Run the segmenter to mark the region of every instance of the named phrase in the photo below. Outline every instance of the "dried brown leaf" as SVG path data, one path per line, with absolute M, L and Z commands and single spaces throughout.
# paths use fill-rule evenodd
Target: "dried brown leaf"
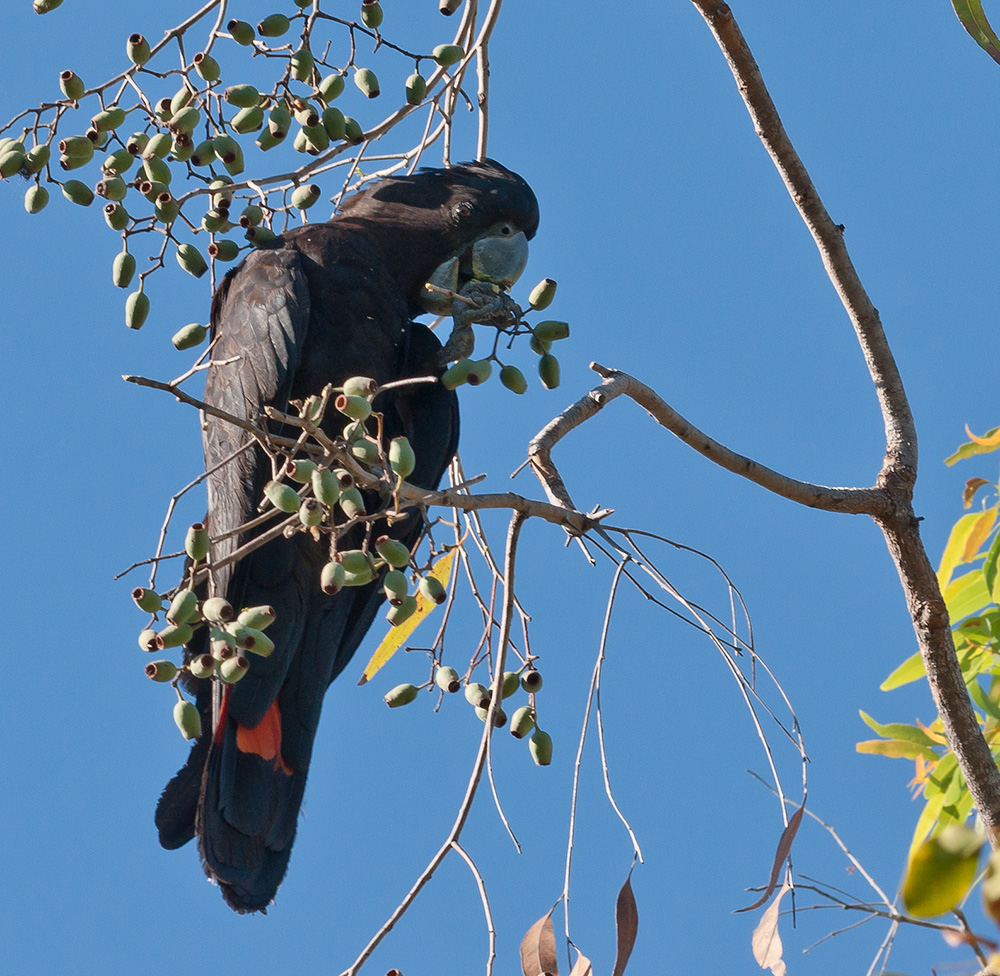
M 616 908 L 617 952 L 612 976 L 622 976 L 625 970 L 636 939 L 638 924 L 638 916 L 637 907 L 629 876 L 623 885 L 618 896 Z
M 965 510 L 970 508 L 974 497 L 979 488 L 983 487 L 990 484 L 989 480 L 979 477 L 967 479 L 963 492 L 963 502 Z
M 559 976 L 554 932 L 551 917 L 554 907 L 544 916 L 536 921 L 524 936 L 520 947 L 522 971 L 525 976 Z
M 768 884 L 762 896 L 753 904 L 735 911 L 744 912 L 754 910 L 767 902 L 774 890 L 782 867 L 790 852 L 793 841 L 801 823 L 804 813 L 804 802 L 790 819 L 781 836 L 772 866 L 772 870 Z
M 762 969 L 770 969 L 773 976 L 785 976 L 786 966 L 782 958 L 782 945 L 778 929 L 781 899 L 791 887 L 785 882 L 772 903 L 764 913 L 754 931 L 752 938 L 752 950 L 756 961 Z
M 593 976 L 592 965 L 590 960 L 586 957 L 577 949 L 578 955 L 569 976 Z

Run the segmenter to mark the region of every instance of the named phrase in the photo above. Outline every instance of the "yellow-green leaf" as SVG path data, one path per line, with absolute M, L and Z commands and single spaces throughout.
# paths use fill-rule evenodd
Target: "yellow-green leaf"
M 979 851 L 983 840 L 968 828 L 953 823 L 938 834 L 921 843 L 909 861 L 903 886 L 903 901 L 908 911 L 918 917 L 930 917 L 949 912 L 961 902 L 975 878 Z
M 965 556 L 966 546 L 970 536 L 984 513 L 977 512 L 962 516 L 953 526 L 940 563 L 937 573 L 939 585 L 943 591 L 947 588 L 951 581 L 955 568 L 968 560 Z M 993 510 L 995 518 L 995 507 Z
M 945 459 L 945 463 L 950 466 L 960 461 L 979 454 L 990 453 L 1000 445 L 994 443 L 994 439 L 1000 435 L 1000 427 L 996 427 L 987 432 L 982 438 L 975 438 L 971 441 L 963 444 L 952 455 Z M 975 436 L 970 433 L 970 437 Z
M 411 616 L 398 626 L 391 627 L 369 661 L 360 680 L 359 685 L 367 682 L 408 640 L 416 628 L 431 612 L 438 605 L 418 592 L 416 596 L 417 607 Z M 428 575 L 439 580 L 443 586 L 447 587 L 450 577 L 453 563 L 457 550 L 452 550 L 437 561 Z
M 988 537 L 996 521 L 998 507 L 994 506 L 979 513 L 966 541 L 963 553 L 963 562 L 970 562 L 978 556 L 980 548 Z
M 976 41 L 996 62 L 1000 65 L 1000 40 L 992 29 L 982 7 L 980 0 L 952 0 L 953 7 L 961 22 L 967 31 Z
M 862 720 L 872 729 L 887 739 L 897 739 L 911 742 L 923 747 L 930 747 L 935 744 L 931 738 L 919 728 L 915 726 L 901 723 L 880 724 L 862 710 L 858 710 Z
M 926 673 L 924 663 L 920 652 L 916 652 L 893 671 L 879 686 L 881 691 L 888 691 L 920 679 L 924 677 Z
M 953 624 L 980 611 L 993 602 L 981 569 L 975 569 L 953 580 L 943 592 L 948 612 Z
M 856 751 L 860 753 L 885 756 L 895 758 L 915 759 L 919 756 L 923 756 L 928 759 L 938 758 L 930 747 L 922 747 L 914 742 L 898 739 L 879 739 L 862 741 L 856 744 Z

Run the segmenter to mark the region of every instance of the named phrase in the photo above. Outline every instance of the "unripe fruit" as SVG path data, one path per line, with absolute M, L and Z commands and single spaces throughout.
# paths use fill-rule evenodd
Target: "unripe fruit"
M 299 484 L 304 484 L 310 481 L 313 473 L 317 468 L 316 463 L 310 460 L 304 459 L 296 459 L 286 463 L 284 471 L 286 475 Z
M 568 323 L 554 320 L 546 320 L 535 325 L 533 329 L 533 334 L 541 341 L 546 341 L 550 342 L 563 339 L 569 336 L 569 327 Z
M 386 596 L 390 603 L 395 606 L 402 604 L 408 594 L 408 584 L 405 575 L 400 571 L 395 569 L 386 573 L 383 579 L 383 588 Z
M 219 675 L 223 682 L 227 684 L 233 684 L 237 682 L 246 674 L 249 669 L 249 663 L 248 659 L 241 655 L 234 655 L 221 662 L 219 666 Z
M 371 569 L 371 561 L 368 555 L 362 550 L 358 549 L 352 550 L 345 550 L 338 553 L 336 558 L 344 567 L 347 572 L 354 573 L 358 573 L 366 569 Z
M 529 305 L 536 310 L 542 310 L 548 307 L 555 297 L 557 286 L 557 282 L 550 278 L 545 278 L 536 285 L 529 294 Z
M 455 693 L 460 689 L 461 685 L 457 672 L 452 667 L 439 667 L 435 672 L 434 680 L 438 687 L 449 693 Z
M 264 494 L 274 507 L 289 514 L 297 512 L 301 501 L 296 491 L 288 485 L 275 481 L 269 481 L 264 487 Z
M 466 686 L 464 694 L 469 703 L 478 708 L 488 705 L 490 700 L 490 695 L 486 688 L 480 683 L 470 683 Z
M 375 441 L 365 437 L 352 441 L 350 448 L 351 454 L 363 464 L 370 466 L 378 463 L 380 459 L 379 447 Z
M 265 634 L 260 629 L 253 627 L 245 626 L 246 633 L 244 641 L 244 645 L 250 652 L 262 657 L 269 657 L 274 649 L 275 645 L 272 639 Z
M 340 494 L 340 490 L 335 475 L 328 469 L 315 469 L 311 475 L 311 483 L 314 496 L 324 505 L 331 506 L 335 504 Z
M 385 617 L 393 627 L 401 624 L 411 616 L 415 612 L 417 605 L 416 598 L 411 595 L 407 595 L 400 604 L 391 606 Z
M 25 154 L 18 150 L 8 150 L 0 154 L 0 177 L 6 179 L 20 172 L 25 162 Z
M 223 629 L 225 634 L 229 635 L 230 643 L 234 646 L 243 650 L 248 650 L 253 647 L 256 642 L 255 634 L 251 629 L 240 623 L 236 620 L 226 624 Z
M 200 679 L 207 679 L 214 673 L 216 664 L 215 660 L 211 654 L 204 654 L 194 657 L 188 664 L 188 669 L 193 677 Z
M 104 173 L 111 176 L 119 176 L 127 172 L 135 162 L 135 157 L 125 149 L 118 149 L 107 156 L 101 164 L 101 168 Z
M 213 139 L 206 139 L 199 143 L 193 150 L 189 158 L 192 165 L 200 167 L 209 165 L 215 160 L 214 143 Z
M 346 396 L 368 398 L 375 394 L 378 386 L 375 380 L 371 377 L 359 376 L 354 376 L 347 379 L 343 385 L 343 391 Z
M 384 535 L 377 539 L 375 545 L 377 553 L 391 567 L 398 569 L 404 568 L 409 565 L 410 555 L 408 547 L 401 542 Z
M 317 155 L 322 152 L 329 146 L 330 138 L 326 128 L 321 124 L 303 127 L 302 133 L 306 141 L 305 151 L 310 154 Z
M 156 133 L 147 140 L 140 154 L 144 161 L 154 158 L 164 159 L 170 150 L 172 143 L 171 137 L 165 133 Z
M 507 717 L 502 708 L 498 707 L 494 714 L 494 719 L 493 723 L 494 727 L 499 728 L 503 727 L 507 721 Z M 475 709 L 477 717 L 485 723 L 488 715 L 488 701 L 487 704 Z
M 30 214 L 36 214 L 45 208 L 49 201 L 49 192 L 45 187 L 39 184 L 34 184 L 25 192 L 24 204 L 25 210 Z
M 356 573 L 345 572 L 344 582 L 344 586 L 350 587 L 367 585 L 374 579 L 374 573 L 370 567 L 360 572 Z
M 227 29 L 229 33 L 236 42 L 244 46 L 252 44 L 255 38 L 255 33 L 253 28 L 249 23 L 238 20 L 231 20 L 227 25 Z
M 335 595 L 345 585 L 346 572 L 342 564 L 338 562 L 332 561 L 324 565 L 321 571 L 320 578 L 320 585 L 323 592 L 329 595 Z
M 195 69 L 201 78 L 208 82 L 216 81 L 220 77 L 221 71 L 220 67 L 216 59 L 204 51 L 194 55 L 193 61 Z
M 360 124 L 353 117 L 345 116 L 345 133 L 344 138 L 352 145 L 360 144 L 364 139 L 363 130 Z
M 63 139 L 58 143 L 59 150 L 63 155 L 75 157 L 85 157 L 88 161 L 92 158 L 94 151 L 94 143 L 85 136 L 70 136 Z
M 208 270 L 207 262 L 201 253 L 193 244 L 183 243 L 177 247 L 176 255 L 178 263 L 182 269 L 198 279 Z
M 132 156 L 141 156 L 149 142 L 149 135 L 143 132 L 137 132 L 132 134 L 126 142 L 126 149 Z
M 209 189 L 213 191 L 211 197 L 212 206 L 221 210 L 228 210 L 232 204 L 233 196 L 232 190 L 228 189 L 232 184 L 233 180 L 226 176 L 221 176 L 209 183 Z
M 292 77 L 301 82 L 308 83 L 312 76 L 314 68 L 314 58 L 311 51 L 308 47 L 302 47 L 291 56 L 290 65 Z
M 383 20 L 383 11 L 378 0 L 366 0 L 362 6 L 361 15 L 362 23 L 371 30 L 377 30 Z
M 521 706 L 512 714 L 510 732 L 515 738 L 520 739 L 532 731 L 535 726 L 532 710 L 530 706 Z
M 126 209 L 119 203 L 113 202 L 106 205 L 103 211 L 106 222 L 111 229 L 118 231 L 125 229 L 131 219 Z
M 436 578 L 432 576 L 422 577 L 419 584 L 419 591 L 425 598 L 438 605 L 443 604 L 447 598 L 447 593 L 442 583 Z
M 360 396 L 353 396 L 341 394 L 336 397 L 334 404 L 337 410 L 354 420 L 365 420 L 371 413 L 371 404 L 367 398 Z
M 202 602 L 201 612 L 207 621 L 214 622 L 226 622 L 232 619 L 235 611 L 229 602 L 224 597 L 211 597 Z
M 112 280 L 114 285 L 120 288 L 124 288 L 130 285 L 136 269 L 135 257 L 126 251 L 122 251 L 116 257 L 113 262 L 112 273 Z
M 392 471 L 405 480 L 414 471 L 416 461 L 414 451 L 407 437 L 396 437 L 391 440 L 388 450 L 388 457 Z
M 380 86 L 375 72 L 368 68 L 359 68 L 355 70 L 354 78 L 354 82 L 359 89 L 366 97 L 371 98 L 377 97 L 380 93 Z
M 167 190 L 157 195 L 154 204 L 154 211 L 158 220 L 167 225 L 172 224 L 176 218 L 179 212 L 179 205 L 175 198 Z M 191 247 L 193 250 L 193 245 L 181 245 L 181 247 Z M 181 262 L 180 253 L 178 249 L 178 261 Z M 190 270 L 182 263 L 181 266 L 188 270 Z M 196 273 L 192 270 L 192 274 Z
M 45 144 L 40 144 L 35 146 L 25 154 L 23 165 L 23 170 L 29 175 L 33 175 L 41 171 L 49 161 L 51 153 L 49 145 Z
M 207 212 L 202 219 L 202 228 L 211 233 L 215 233 L 231 229 L 233 225 L 228 221 L 228 211 L 214 209 Z
M 317 110 L 307 101 L 303 99 L 297 99 L 294 103 L 295 110 L 294 115 L 295 120 L 302 126 L 307 128 L 319 125 L 321 121 L 321 117 Z
M 508 698 L 519 690 L 520 684 L 519 676 L 514 672 L 508 671 L 504 673 L 502 681 L 502 690 L 501 697 L 504 699 Z M 489 691 L 492 693 L 492 684 Z
M 326 102 L 330 102 L 336 99 L 344 90 L 346 84 L 344 76 L 336 73 L 333 73 L 323 78 L 318 87 L 318 93 L 320 98 Z
M 128 328 L 136 330 L 140 329 L 147 319 L 150 306 L 149 298 L 140 290 L 130 294 L 126 300 L 125 309 L 125 322 Z
M 552 740 L 550 735 L 539 729 L 534 733 L 529 741 L 529 750 L 536 765 L 542 766 L 546 766 L 550 764 L 552 759 Z
M 390 708 L 399 707 L 410 703 L 416 699 L 419 690 L 413 685 L 408 683 L 404 683 L 397 686 L 392 689 L 384 696 L 384 700 Z
M 141 649 L 147 652 L 152 652 L 158 649 L 156 645 L 156 631 L 148 628 L 140 632 L 138 636 L 138 643 Z
M 257 26 L 257 31 L 260 36 L 269 37 L 276 37 L 281 36 L 288 31 L 290 24 L 289 18 L 283 14 L 277 13 L 265 17 Z
M 476 386 L 486 381 L 490 376 L 492 372 L 492 364 L 490 360 L 485 359 L 472 362 L 468 372 L 467 381 L 469 385 Z
M 146 588 L 138 587 L 132 591 L 132 598 L 138 607 L 142 610 L 148 613 L 154 613 L 160 611 L 162 607 L 162 598 L 156 591 Z
M 529 693 L 536 693 L 541 689 L 543 682 L 542 676 L 538 670 L 531 669 L 522 673 L 520 681 L 523 689 Z
M 170 165 L 164 159 L 154 155 L 147 155 L 143 157 L 143 170 L 149 180 L 155 182 L 169 184 L 172 179 L 172 173 Z M 167 143 L 168 151 L 171 143 L 168 138 Z
M 418 72 L 415 72 L 406 78 L 405 87 L 405 95 L 407 103 L 413 105 L 417 105 L 421 103 L 426 94 L 427 87 L 426 82 L 422 75 Z
M 341 509 L 349 519 L 361 515 L 365 514 L 365 510 L 363 498 L 360 492 L 357 488 L 353 486 L 342 490 L 338 499 L 338 503 Z
M 238 616 L 238 621 L 246 627 L 253 628 L 259 631 L 264 631 L 276 618 L 276 613 L 274 607 L 269 605 L 261 605 L 244 609 Z
M 173 708 L 173 717 L 176 725 L 186 740 L 197 738 L 201 735 L 201 718 L 197 708 L 193 703 L 186 701 L 178 701 Z
M 291 195 L 291 202 L 292 206 L 302 209 L 307 209 L 317 202 L 321 194 L 321 188 L 315 184 L 308 184 L 296 188 Z
M 60 73 L 59 82 L 60 88 L 67 99 L 78 100 L 83 97 L 86 89 L 85 85 L 81 78 L 71 70 L 65 70 Z
M 145 673 L 151 680 L 159 682 L 169 682 L 177 675 L 177 668 L 170 660 L 159 660 L 150 663 L 145 666 Z
M 177 625 L 185 624 L 194 614 L 197 608 L 197 594 L 191 589 L 183 589 L 174 597 L 166 614 L 167 620 L 171 623 Z
M 522 372 L 516 366 L 508 365 L 502 368 L 500 372 L 500 379 L 503 386 L 508 389 L 517 394 L 522 394 L 526 392 L 527 386 L 527 382 Z
M 177 625 L 169 625 L 158 632 L 156 642 L 158 649 L 165 649 L 185 644 L 193 637 L 193 629 L 191 625 L 185 622 Z
M 176 135 L 183 134 L 189 135 L 194 131 L 201 119 L 201 113 L 195 106 L 187 106 L 179 109 L 171 117 L 169 121 L 170 130 Z
M 304 527 L 313 527 L 321 524 L 323 517 L 323 507 L 319 501 L 314 498 L 309 498 L 302 501 L 298 511 L 299 520 Z
M 552 342 L 539 340 L 533 333 L 530 338 L 529 345 L 530 349 L 538 355 L 541 356 L 550 351 Z
M 442 374 L 441 381 L 442 385 L 447 389 L 452 390 L 467 382 L 474 364 L 472 360 L 468 359 L 462 359 L 457 362 Z
M 275 239 L 277 235 L 269 228 L 262 226 L 258 226 L 249 229 L 244 237 L 255 246 L 259 247 L 269 243 Z
M 281 103 L 270 110 L 268 117 L 268 127 L 271 134 L 282 140 L 287 134 L 291 125 L 292 117 L 290 112 L 285 104 Z
M 239 149 L 239 145 L 232 137 L 225 135 L 219 135 L 214 138 L 213 143 L 213 149 L 217 158 L 225 164 L 227 161 L 231 162 L 235 160 Z
M 91 119 L 91 124 L 99 131 L 111 131 L 119 127 L 126 119 L 126 111 L 118 107 L 102 110 Z
M 148 43 L 142 34 L 136 33 L 129 36 L 127 43 L 127 55 L 132 62 L 137 65 L 145 64 L 151 58 L 151 51 Z
M 559 363 L 556 357 L 549 353 L 545 353 L 539 360 L 539 375 L 543 385 L 547 389 L 554 389 L 559 385 L 560 379 L 560 372 Z
M 441 66 L 447 67 L 459 62 L 464 56 L 464 51 L 461 46 L 450 44 L 442 44 L 435 47 L 432 52 L 432 58 Z
M 264 112 L 260 105 L 247 108 L 241 109 L 233 118 L 230 123 L 236 132 L 243 134 L 259 130 L 263 126 Z
M 171 106 L 171 98 L 165 97 L 155 103 L 154 110 L 155 118 L 162 122 L 167 122 L 173 113 Z
M 201 561 L 208 555 L 210 544 L 209 533 L 204 523 L 199 522 L 191 525 L 187 531 L 185 541 L 185 551 L 190 558 L 196 561 Z
M 225 262 L 230 262 L 234 260 L 238 257 L 240 248 L 237 242 L 227 239 L 217 239 L 210 244 L 207 249 L 209 256 L 218 261 Z

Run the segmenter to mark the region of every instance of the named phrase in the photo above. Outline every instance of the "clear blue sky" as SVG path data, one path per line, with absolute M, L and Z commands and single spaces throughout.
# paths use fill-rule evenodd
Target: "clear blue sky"
M 203 878 L 194 849 L 162 852 L 151 823 L 154 801 L 187 749 L 170 721 L 170 692 L 147 681 L 134 633 L 142 621 L 114 574 L 151 551 L 169 495 L 201 470 L 196 416 L 161 394 L 125 386 L 120 373 L 174 377 L 188 362 L 167 340 L 181 324 L 207 318 L 208 290 L 172 269 L 151 283 L 154 312 L 141 333 L 127 332 L 109 266 L 120 244 L 98 214 L 55 199 L 41 216 L 26 216 L 15 180 L 0 187 L 7 435 L 3 458 L 6 786 L 0 793 L 2 968 L 27 976 L 108 973 L 338 973 L 349 964 L 445 836 L 462 793 L 481 730 L 463 700 L 387 712 L 380 696 L 395 682 L 424 679 L 423 659 L 401 656 L 364 689 L 354 685 L 373 640 L 328 695 L 290 873 L 268 917 L 235 917 Z M 590 360 L 635 373 L 701 428 L 735 449 L 794 476 L 833 485 L 870 484 L 880 465 L 883 434 L 874 396 L 852 333 L 808 236 L 754 133 L 714 40 L 687 1 L 637 0 L 628 4 L 506 4 L 492 47 L 492 154 L 532 183 L 543 215 L 526 279 L 558 279 L 556 313 L 574 328 L 561 353 L 563 386 L 517 399 L 494 383 L 463 394 L 463 463 L 502 491 L 536 430 L 595 383 Z M 978 432 L 997 424 L 995 378 L 999 70 L 962 30 L 946 0 L 900 5 L 772 2 L 733 5 L 785 122 L 881 312 L 919 424 L 922 465 L 915 504 L 934 560 L 958 514 L 964 478 L 995 475 L 994 461 L 944 468 L 967 423 Z M 895 889 L 919 807 L 907 798 L 908 765 L 855 754 L 861 708 L 888 722 L 933 718 L 925 688 L 882 694 L 876 686 L 914 646 L 893 566 L 872 523 L 800 509 L 713 467 L 623 401 L 567 440 L 556 456 L 579 507 L 613 506 L 615 523 L 646 529 L 711 553 L 740 587 L 753 615 L 756 644 L 795 704 L 810 755 L 810 802 L 886 889 Z M 781 826 L 776 803 L 744 770 L 767 767 L 733 682 L 708 641 L 627 593 L 613 621 L 603 692 L 612 782 L 647 856 L 633 876 L 641 927 L 629 973 L 757 972 L 748 944 L 756 916 L 733 914 L 766 879 Z M 572 761 L 611 571 L 589 568 L 552 526 L 529 524 L 519 574 L 546 683 L 539 700 L 557 748 L 553 766 L 539 770 L 505 733 L 495 744 L 496 781 L 525 853 L 516 855 L 484 791 L 471 821 L 466 844 L 486 876 L 498 928 L 498 973 L 515 973 L 519 937 L 560 895 Z M 0 12 L 7 47 L 0 65 L 1 118 L 57 94 L 57 72 L 70 65 L 92 84 L 118 70 L 130 31 L 156 38 L 187 6 L 71 1 L 44 19 L 20 0 Z M 465 865 L 450 859 L 365 971 L 414 975 L 482 972 L 487 947 L 478 895 Z M 605 975 L 614 961 L 614 897 L 630 866 L 631 845 L 604 797 L 593 739 L 586 754 L 572 893 L 573 937 Z M 876 921 L 801 955 L 806 945 L 860 917 L 826 909 L 784 923 L 786 957 L 795 976 L 864 973 L 885 931 Z M 867 899 L 869 893 L 824 832 L 807 823 L 794 849 L 795 870 Z M 429 47 L 451 38 L 434 0 L 386 1 L 385 34 Z M 929 933 L 902 931 L 891 968 L 914 976 L 969 959 Z M 691 598 L 723 613 L 726 595 L 693 561 L 662 553 L 671 580 Z M 448 642 L 459 662 L 478 638 L 472 615 Z M 231 2 L 230 15 L 256 21 L 269 6 Z M 458 136 L 456 159 L 473 155 L 472 126 Z M 778 751 L 790 791 L 799 777 L 790 753 Z M 538 496 L 530 473 L 515 486 Z

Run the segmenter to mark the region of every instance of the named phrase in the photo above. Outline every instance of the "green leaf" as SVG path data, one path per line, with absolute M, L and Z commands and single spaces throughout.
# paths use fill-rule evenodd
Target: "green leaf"
M 911 860 L 919 845 L 930 833 L 936 822 L 942 806 L 943 797 L 940 793 L 935 797 L 928 799 L 915 827 L 908 856 Z
M 936 743 L 924 732 L 916 726 L 899 723 L 880 724 L 863 711 L 858 710 L 862 720 L 872 729 L 887 739 L 897 739 L 912 742 L 921 746 L 933 747 Z
M 1000 65 L 1000 38 L 994 33 L 982 8 L 980 0 L 952 0 L 955 11 L 966 30 L 977 42 L 996 62 Z
M 962 444 L 953 455 L 945 459 L 945 463 L 950 466 L 960 461 L 976 455 L 990 453 L 996 450 L 998 445 L 991 442 L 1000 432 L 1000 427 L 995 427 L 988 431 L 979 442 L 972 441 Z
M 1000 560 L 1000 532 L 994 538 L 986 555 L 982 568 L 986 585 L 990 592 L 994 603 L 1000 603 L 1000 588 L 997 577 L 998 560 Z
M 1000 721 L 1000 708 L 985 691 L 978 681 L 974 681 L 967 684 L 972 699 L 984 712 L 995 720 Z
M 892 758 L 903 758 L 912 760 L 922 756 L 927 759 L 937 759 L 937 754 L 928 747 L 922 747 L 916 743 L 900 739 L 878 739 L 864 741 L 856 743 L 856 751 L 865 754 L 880 755 Z
M 949 912 L 959 904 L 968 891 L 976 875 L 978 856 L 983 841 L 974 831 L 952 823 L 938 834 L 923 842 L 914 853 L 908 864 L 903 886 L 903 901 L 908 911 L 918 917 L 930 917 Z
M 933 772 L 928 778 L 924 791 L 924 795 L 927 800 L 939 796 L 944 803 L 944 795 L 957 769 L 957 761 L 953 753 L 949 751 L 941 758 Z
M 883 682 L 879 687 L 881 691 L 888 691 L 920 679 L 924 677 L 926 673 L 924 663 L 920 652 L 918 651 L 896 668 Z
M 943 592 L 948 612 L 953 624 L 984 609 L 993 602 L 985 582 L 982 569 L 975 569 L 953 580 Z
M 996 516 L 996 506 L 984 512 L 976 512 L 963 515 L 953 526 L 942 556 L 937 573 L 939 585 L 943 592 L 952 581 L 952 574 L 957 567 L 975 557 L 978 547 L 988 534 L 988 528 L 984 535 L 982 529 L 988 517 L 990 528 Z M 967 553 L 967 546 L 976 539 L 980 539 L 971 553 Z

